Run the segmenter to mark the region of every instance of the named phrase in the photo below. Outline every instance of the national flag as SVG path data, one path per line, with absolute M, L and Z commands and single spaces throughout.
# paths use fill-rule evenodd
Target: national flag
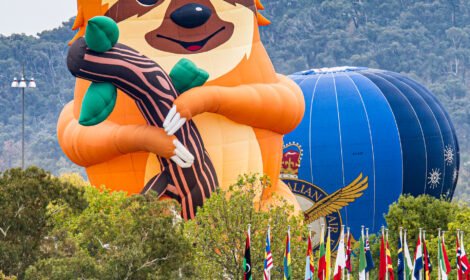
M 324 230 L 323 225 L 321 229 L 320 242 L 319 256 L 318 271 L 318 279 L 321 280 L 325 280 L 326 272 L 326 256 L 324 238 Z
M 291 257 L 291 253 L 290 234 L 290 230 L 289 228 L 286 238 L 286 246 L 284 256 L 284 280 L 292 280 L 292 276 Z
M 405 275 L 404 279 L 407 280 L 411 280 L 412 276 L 413 265 L 407 242 L 407 234 L 405 230 L 403 245 L 404 251 L 404 259 L 405 271 Z
M 243 262 L 244 276 L 243 280 L 251 280 L 252 278 L 252 274 L 251 267 L 252 269 L 251 262 L 251 256 L 250 249 L 251 245 L 250 243 L 251 241 L 250 230 L 249 228 L 246 235 L 245 252 Z
M 465 278 L 466 277 L 467 277 L 470 271 L 469 268 L 470 266 L 465 250 L 464 246 L 463 233 L 462 236 L 460 240 L 461 242 L 461 253 L 460 262 L 461 270 Z
M 364 241 L 364 237 L 362 232 L 361 235 L 359 249 L 359 269 L 358 267 L 359 275 L 359 280 L 365 280 L 366 278 L 366 270 L 367 264 L 365 252 Z
M 425 280 L 430 280 L 430 274 L 432 271 L 432 266 L 427 247 L 425 238 L 423 238 L 423 249 L 424 267 L 424 272 Z
M 458 280 L 462 280 L 463 279 L 463 275 L 461 261 L 461 250 L 459 242 L 459 233 L 457 233 L 456 244 L 456 259 L 457 269 L 458 271 L 457 276 Z
M 273 259 L 271 251 L 270 238 L 270 230 L 269 228 L 267 233 L 266 240 L 265 258 L 264 263 L 264 280 L 270 280 L 271 278 L 271 272 L 270 272 L 273 267 Z
M 415 256 L 415 260 L 413 270 L 413 280 L 419 280 L 421 271 L 423 268 L 423 256 L 421 240 L 421 232 L 420 235 L 419 235 L 416 247 Z
M 393 261 L 392 261 L 390 249 L 388 239 L 388 232 L 387 235 L 386 247 L 387 261 L 387 271 L 389 275 L 389 280 L 394 280 L 394 276 Z
M 340 240 L 337 251 L 337 255 L 335 264 L 334 275 L 334 280 L 341 280 L 343 271 L 346 266 L 345 246 L 344 245 L 344 230 L 343 228 L 340 236 Z
M 404 248 L 403 244 L 402 231 L 400 231 L 400 237 L 398 241 L 397 260 L 397 270 L 398 280 L 406 280 L 405 277 L 405 268 L 406 266 L 404 257 L 403 246 Z
M 309 234 L 307 241 L 307 248 L 306 259 L 305 276 L 305 280 L 314 280 L 314 274 L 315 270 L 314 265 L 313 252 L 311 238 L 311 237 Z
M 331 241 L 330 232 L 330 228 L 328 228 L 328 232 L 326 244 L 326 252 L 325 256 L 326 268 L 326 279 L 328 280 L 330 279 L 331 271 Z
M 451 266 L 448 258 L 445 246 L 444 233 L 439 237 L 438 242 L 438 261 L 439 269 L 441 276 L 441 280 L 447 280 L 451 270 Z
M 348 239 L 346 249 L 346 268 L 349 274 L 352 273 L 351 255 L 352 251 L 351 242 L 351 235 L 348 227 L 348 235 L 347 233 Z
M 386 251 L 386 246 L 384 238 L 384 236 L 383 234 L 381 240 L 380 255 L 379 274 L 379 280 L 382 280 L 386 278 L 387 268 L 387 263 L 386 265 L 387 260 Z
M 369 240 L 368 229 L 366 229 L 366 233 L 365 248 L 365 254 L 367 263 L 366 272 L 367 273 L 371 271 L 375 267 L 372 255 L 370 248 Z

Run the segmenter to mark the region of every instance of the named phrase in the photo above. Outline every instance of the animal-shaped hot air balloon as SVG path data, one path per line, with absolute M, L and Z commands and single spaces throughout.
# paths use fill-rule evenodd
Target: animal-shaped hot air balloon
M 457 182 L 459 169 L 459 148 L 454 128 L 448 114 L 432 93 L 419 83 L 403 75 L 388 71 L 353 67 L 339 67 L 304 71 L 290 76 L 301 87 L 305 97 L 306 107 L 305 117 L 296 130 L 285 136 L 282 176 L 296 194 L 309 221 L 317 225 L 325 223 L 335 229 L 346 223 L 357 237 L 362 224 L 376 232 L 384 223 L 384 213 L 388 212 L 389 205 L 396 201 L 401 194 L 421 195 L 427 194 L 438 198 L 442 196 L 451 199 Z M 333 236 L 338 239 L 339 231 L 333 230 Z
M 92 184 L 135 193 L 154 188 L 153 182 L 164 183 L 171 197 L 177 196 L 183 205 L 183 218 L 194 218 L 196 208 L 209 196 L 212 189 L 197 189 L 197 186 L 214 185 L 224 188 L 235 182 L 241 173 L 264 173 L 271 177 L 273 186 L 263 191 L 262 201 L 276 204 L 275 193 L 298 208 L 297 200 L 289 188 L 279 178 L 282 157 L 283 135 L 293 130 L 301 121 L 304 111 L 304 101 L 300 87 L 290 79 L 277 74 L 260 40 L 258 27 L 269 23 L 259 12 L 263 5 L 257 0 L 194 0 L 190 1 L 150 0 L 80 0 L 74 28 L 79 29 L 72 49 L 86 51 L 77 57 L 100 66 L 92 69 L 84 67 L 72 72 L 78 77 L 73 101 L 64 108 L 58 123 L 59 144 L 72 161 L 85 168 Z M 109 116 L 102 122 L 94 126 L 86 126 L 79 123 L 84 97 L 91 85 L 90 80 L 97 82 L 111 81 L 119 88 Z M 119 33 L 118 47 L 90 52 L 84 48 L 82 37 L 90 20 L 97 16 L 106 16 L 117 22 Z M 167 76 L 182 59 L 186 59 L 208 74 L 208 81 L 202 86 L 187 89 L 184 93 L 175 93 L 174 81 Z M 145 95 L 154 84 L 153 94 L 163 93 L 168 100 L 159 100 Z M 204 170 L 211 170 L 211 164 L 215 172 L 194 171 L 190 179 L 183 169 L 200 167 Z M 143 96 L 129 96 L 134 91 L 139 91 Z M 170 180 L 160 177 L 164 173 L 169 174 Z M 151 112 L 149 107 L 160 108 Z M 106 100 L 113 100 L 111 93 Z M 159 120 L 152 121 L 152 114 Z M 123 76 L 124 71 L 131 74 Z M 192 152 L 190 157 L 186 151 Z

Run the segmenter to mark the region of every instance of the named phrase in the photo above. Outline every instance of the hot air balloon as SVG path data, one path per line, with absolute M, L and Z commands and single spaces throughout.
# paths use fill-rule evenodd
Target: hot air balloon
M 236 183 L 239 175 L 247 173 L 267 174 L 271 177 L 272 187 L 261 190 L 263 205 L 276 204 L 283 198 L 300 210 L 295 197 L 287 186 L 279 178 L 282 155 L 283 135 L 292 131 L 303 118 L 304 102 L 299 86 L 289 78 L 277 74 L 260 38 L 259 27 L 270 22 L 259 13 L 263 8 L 261 1 L 244 1 L 206 0 L 202 1 L 110 0 L 77 0 L 78 11 L 74 27 L 78 31 L 69 48 L 68 64 L 70 72 L 77 77 L 74 100 L 65 106 L 58 121 L 58 140 L 65 154 L 76 164 L 84 167 L 92 184 L 136 194 L 154 190 L 164 198 L 170 197 L 178 200 L 182 206 L 182 216 L 186 219 L 194 218 L 197 210 L 217 187 L 228 189 L 230 185 Z M 183 77 L 205 73 L 201 83 L 188 83 Z M 175 68 L 185 75 L 171 75 Z
M 324 223 L 336 229 L 342 224 L 349 225 L 357 237 L 362 224 L 375 231 L 385 224 L 384 213 L 388 212 L 389 205 L 396 201 L 402 193 L 417 196 L 423 194 L 451 199 L 455 189 L 459 173 L 459 147 L 454 128 L 448 114 L 433 94 L 421 84 L 401 74 L 382 70 L 353 67 L 337 67 L 304 71 L 290 76 L 301 88 L 305 96 L 306 110 L 302 123 L 291 133 L 286 135 L 281 176 L 295 193 L 302 207 L 310 216 L 309 222 L 319 224 Z

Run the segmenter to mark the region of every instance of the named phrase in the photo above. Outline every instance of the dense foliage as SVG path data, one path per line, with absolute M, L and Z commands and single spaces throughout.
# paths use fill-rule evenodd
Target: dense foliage
M 283 279 L 283 258 L 287 231 L 287 227 L 291 226 L 291 251 L 293 279 L 301 279 L 304 274 L 305 252 L 305 244 L 302 240 L 302 235 L 306 235 L 306 229 L 302 224 L 303 216 L 292 215 L 292 209 L 284 205 L 269 207 L 269 212 L 259 211 L 258 207 L 265 207 L 254 202 L 260 189 L 267 185 L 257 176 L 242 176 L 237 183 L 230 188 L 230 195 L 226 192 L 220 191 L 207 200 L 203 208 L 199 210 L 196 219 L 186 223 L 185 228 L 186 234 L 195 246 L 195 257 L 198 263 L 196 267 L 197 279 L 243 279 L 242 265 L 245 248 L 245 240 L 247 228 L 251 224 L 251 252 L 253 279 L 262 278 L 265 253 L 266 230 L 271 226 L 271 245 L 274 262 L 274 267 L 271 272 L 273 279 Z
M 273 25 L 262 29 L 262 37 L 278 71 L 286 74 L 311 68 L 347 65 L 375 67 L 403 73 L 414 77 L 429 87 L 449 111 L 458 131 L 462 154 L 461 180 L 457 195 L 470 201 L 470 170 L 470 82 L 469 78 L 470 72 L 470 8 L 465 0 L 388 0 L 298 0 L 292 1 L 270 0 L 264 2 L 266 9 L 263 14 L 273 21 Z M 63 106 L 72 99 L 74 81 L 66 69 L 65 60 L 68 40 L 74 35 L 70 29 L 72 20 L 55 30 L 42 32 L 36 37 L 20 35 L 0 36 L 0 137 L 0 170 L 20 165 L 21 113 L 21 97 L 18 90 L 12 90 L 9 86 L 13 76 L 18 76 L 23 62 L 28 76 L 33 75 L 38 81 L 38 90 L 26 90 L 26 158 L 28 164 L 35 164 L 58 173 L 80 170 L 66 159 L 57 143 L 55 130 L 57 118 Z

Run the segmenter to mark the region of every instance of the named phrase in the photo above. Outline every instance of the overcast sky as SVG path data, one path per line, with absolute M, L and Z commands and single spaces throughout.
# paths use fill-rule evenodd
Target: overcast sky
M 0 0 L 0 34 L 9 35 L 13 33 L 25 33 L 30 35 L 34 35 L 39 32 L 45 30 L 52 29 L 59 26 L 64 21 L 75 15 L 76 11 L 76 0 Z

